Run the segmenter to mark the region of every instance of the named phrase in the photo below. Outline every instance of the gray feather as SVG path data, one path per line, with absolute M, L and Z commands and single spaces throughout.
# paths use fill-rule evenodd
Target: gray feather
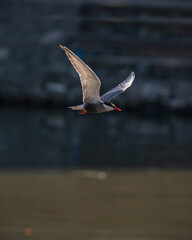
M 134 72 L 131 72 L 131 73 L 124 81 L 114 88 L 107 92 L 103 95 L 100 97 L 101 101 L 108 102 L 113 98 L 118 95 L 122 93 L 129 87 L 130 87 L 135 78 L 135 76 Z

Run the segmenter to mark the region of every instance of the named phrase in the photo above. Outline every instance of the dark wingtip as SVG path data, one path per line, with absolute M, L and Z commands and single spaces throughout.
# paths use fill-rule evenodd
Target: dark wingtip
M 61 45 L 59 45 L 60 48 L 65 51 L 66 47 Z
M 73 52 L 65 46 L 59 45 L 62 50 L 67 54 L 70 53 L 68 54 L 73 54 Z

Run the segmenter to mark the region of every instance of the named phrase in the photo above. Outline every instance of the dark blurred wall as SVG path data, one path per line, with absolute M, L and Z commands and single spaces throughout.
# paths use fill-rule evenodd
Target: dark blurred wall
M 192 45 L 192 5 L 191 1 L 123 1 L 119 3 L 96 1 L 55 1 L 43 0 L 39 1 L 33 0 L 9 0 L 0 2 L 0 103 L 27 103 L 31 104 L 52 103 L 70 104 L 79 103 L 81 96 L 81 89 L 77 75 L 58 45 L 66 45 L 78 55 L 95 70 L 103 83 L 102 92 L 114 86 L 127 77 L 132 70 L 136 72 L 136 79 L 132 87 L 123 95 L 119 97 L 116 101 L 124 102 L 127 106 L 133 107 L 148 105 L 162 106 L 174 109 L 185 109 L 190 110 L 192 103 L 192 53 L 191 49 Z

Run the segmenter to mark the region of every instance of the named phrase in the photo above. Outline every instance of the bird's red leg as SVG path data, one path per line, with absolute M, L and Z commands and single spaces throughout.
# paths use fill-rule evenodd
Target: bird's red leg
M 80 112 L 79 110 L 79 114 L 86 114 L 87 112 L 88 111 L 81 110 Z

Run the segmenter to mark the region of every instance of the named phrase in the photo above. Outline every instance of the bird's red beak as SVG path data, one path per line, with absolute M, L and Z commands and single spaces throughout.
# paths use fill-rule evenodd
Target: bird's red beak
M 119 108 L 115 107 L 113 108 L 118 111 L 123 111 Z

